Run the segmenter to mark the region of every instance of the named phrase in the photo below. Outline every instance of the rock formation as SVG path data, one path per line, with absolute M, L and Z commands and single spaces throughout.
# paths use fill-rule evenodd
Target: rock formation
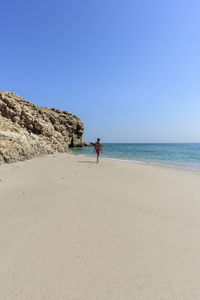
M 13 93 L 4 91 L 0 91 L 0 161 L 5 162 L 11 162 L 28 159 L 45 154 L 50 154 L 56 152 L 69 152 L 69 147 L 76 146 L 83 146 L 82 138 L 84 127 L 83 129 L 83 124 L 79 118 L 67 111 L 62 111 L 54 108 L 48 109 L 50 108 L 36 106 Z
M 95 145 L 93 143 L 84 141 L 83 144 L 84 147 L 90 147 Z

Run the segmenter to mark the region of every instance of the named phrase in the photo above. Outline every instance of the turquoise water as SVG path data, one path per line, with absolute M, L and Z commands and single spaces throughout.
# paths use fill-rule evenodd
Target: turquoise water
M 160 164 L 164 166 L 167 166 L 192 170 L 195 171 L 200 171 L 200 144 L 139 144 L 105 143 L 103 147 L 103 152 L 101 156 L 105 158 L 125 160 L 147 163 Z M 85 147 L 83 148 L 74 148 L 72 153 L 76 154 L 90 156 L 94 156 L 93 147 Z

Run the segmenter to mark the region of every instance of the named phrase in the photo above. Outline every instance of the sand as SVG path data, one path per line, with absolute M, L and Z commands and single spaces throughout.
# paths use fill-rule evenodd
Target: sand
M 0 300 L 28 300 L 109 299 L 145 299 L 149 300 L 164 299 L 200 299 L 200 174 L 186 171 L 126 162 L 103 160 L 98 164 L 93 163 L 96 159 L 65 154 L 57 154 L 14 164 L 0 165 Z

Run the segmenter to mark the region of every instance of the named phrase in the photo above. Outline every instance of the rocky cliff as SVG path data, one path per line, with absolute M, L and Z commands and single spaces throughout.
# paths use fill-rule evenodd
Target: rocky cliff
M 4 91 L 0 91 L 0 161 L 7 162 L 12 162 L 27 159 L 45 154 L 50 154 L 56 152 L 68 152 L 70 146 L 82 146 L 83 144 L 82 138 L 84 127 L 83 129 L 83 124 L 79 118 L 67 111 L 62 111 L 54 108 L 48 109 L 50 108 L 36 106 L 13 93 Z

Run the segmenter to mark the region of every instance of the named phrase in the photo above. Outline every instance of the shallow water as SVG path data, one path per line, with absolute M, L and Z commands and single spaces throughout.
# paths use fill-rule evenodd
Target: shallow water
M 102 157 L 123 160 L 134 161 L 146 163 L 155 163 L 161 165 L 179 168 L 196 171 L 200 171 L 200 144 L 177 144 L 173 143 L 167 144 L 149 144 L 111 143 L 104 143 L 103 146 L 103 150 Z M 74 154 L 79 154 L 91 156 L 94 155 L 93 147 L 85 147 L 81 148 L 74 148 L 73 151 Z

